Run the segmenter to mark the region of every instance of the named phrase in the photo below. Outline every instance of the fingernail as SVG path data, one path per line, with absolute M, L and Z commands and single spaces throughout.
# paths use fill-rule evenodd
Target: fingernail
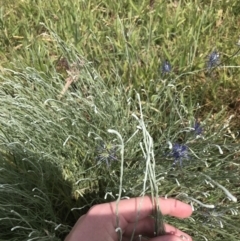
M 189 240 L 188 237 L 187 237 L 183 235 L 182 235 L 179 237 L 183 240 Z

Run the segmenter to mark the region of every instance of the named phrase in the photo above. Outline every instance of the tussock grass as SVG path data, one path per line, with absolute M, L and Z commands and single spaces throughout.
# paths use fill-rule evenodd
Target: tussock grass
M 238 37 L 235 28 L 237 1 L 229 3 L 213 3 L 195 1 L 156 3 L 151 8 L 148 1 L 115 3 L 107 1 L 94 3 L 53 1 L 43 2 L 35 1 L 3 2 L 1 9 L 1 78 L 0 151 L 0 181 L 0 225 L 6 230 L 0 235 L 0 240 L 62 240 L 80 215 L 84 214 L 92 205 L 122 198 L 148 194 L 153 196 L 164 195 L 178 198 L 193 204 L 195 211 L 192 218 L 180 221 L 167 217 L 165 221 L 170 221 L 193 236 L 194 240 L 238 240 L 239 204 L 239 159 L 238 129 L 234 119 L 237 115 L 238 79 L 239 55 L 228 58 L 238 51 L 236 44 Z M 206 70 L 206 62 L 210 52 L 215 49 L 220 52 L 221 64 L 209 74 Z M 175 143 L 187 146 L 187 157 L 173 165 L 176 160 L 173 147 Z M 168 59 L 173 67 L 172 72 L 165 75 L 160 74 L 160 66 L 164 59 Z M 202 131 L 198 136 L 193 128 L 196 123 L 200 124 Z

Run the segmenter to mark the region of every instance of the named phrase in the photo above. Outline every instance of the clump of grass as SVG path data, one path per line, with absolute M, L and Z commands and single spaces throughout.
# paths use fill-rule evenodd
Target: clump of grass
M 34 238 L 40 240 L 63 237 L 69 230 L 69 226 L 73 224 L 82 213 L 94 203 L 102 202 L 105 194 L 105 188 L 111 186 L 116 179 L 117 174 L 110 180 L 106 173 L 106 166 L 97 163 L 95 150 L 98 145 L 96 135 L 107 141 L 114 141 L 107 131 L 108 127 L 119 128 L 123 137 L 128 136 L 134 125 L 128 125 L 131 111 L 121 83 L 110 90 L 98 74 L 85 59 L 81 58 L 74 50 L 68 52 L 68 60 L 71 64 L 68 73 L 69 77 L 73 78 L 76 86 L 70 86 L 63 92 L 65 83 L 61 76 L 55 72 L 48 74 L 41 72 L 27 66 L 19 66 L 14 69 L 4 69 L 5 75 L 1 76 L 3 86 L 1 93 L 5 110 L 1 113 L 1 152 L 11 152 L 7 147 L 12 146 L 13 151 L 23 150 L 27 153 L 22 156 L 13 157 L 16 161 L 16 170 L 6 172 L 11 181 L 3 177 L 3 183 L 18 190 L 20 186 L 14 176 L 20 168 L 24 174 L 29 171 L 30 178 L 27 174 L 23 183 L 23 194 L 19 194 L 19 198 L 23 198 L 22 206 L 26 206 L 23 212 L 18 211 L 20 220 L 15 220 L 13 216 L 9 216 L 9 222 L 5 222 L 6 231 L 0 240 L 12 240 L 17 237 L 23 240 Z M 3 223 L 14 208 L 17 198 L 8 199 L 9 193 L 5 192 L 6 188 L 2 188 L 1 193 L 2 200 L 1 204 L 6 207 L 0 215 Z M 28 157 L 28 153 L 34 153 L 29 164 L 37 167 L 32 171 L 39 177 L 38 182 L 34 183 L 36 177 L 32 179 L 31 168 L 26 166 L 24 160 Z M 44 160 L 48 161 L 46 165 L 54 166 L 62 173 L 58 174 L 49 168 L 49 172 L 37 169 L 44 165 Z M 41 232 L 35 233 L 35 228 L 40 225 L 44 228 L 50 221 L 53 228 L 48 227 L 45 233 Z M 57 199 L 60 203 L 56 203 L 50 198 L 54 196 L 53 188 L 64 194 Z M 46 176 L 51 174 L 54 181 L 48 190 L 42 188 L 46 183 L 51 182 Z M 68 193 L 63 193 L 61 183 L 70 183 Z M 42 197 L 34 199 L 33 190 L 41 192 Z M 32 199 L 37 200 L 46 210 L 44 211 L 34 203 Z M 60 211 L 59 218 L 56 211 L 58 205 L 69 214 Z M 26 211 L 29 216 L 29 221 L 22 225 Z M 23 203 L 28 200 L 33 203 L 33 208 Z M 54 35 L 61 46 L 68 47 Z M 45 213 L 51 213 L 50 219 L 44 218 Z M 11 159 L 4 162 L 11 165 Z M 32 227 L 27 226 L 29 222 L 33 222 Z M 79 210 L 76 215 L 70 213 Z M 129 155 L 133 155 L 133 151 L 129 151 Z M 59 186 L 54 185 L 59 181 Z M 21 230 L 21 234 L 15 231 Z M 110 175 L 112 170 L 108 169 Z M 43 161 L 39 161 L 40 156 Z M 48 200 L 48 195 L 52 195 Z M 42 222 L 47 224 L 42 226 Z
M 3 239 L 10 240 L 19 235 L 24 240 L 33 237 L 42 240 L 51 240 L 52 236 L 58 239 L 68 232 L 69 228 L 85 210 L 95 203 L 112 200 L 118 196 L 119 201 L 124 195 L 129 197 L 149 194 L 154 198 L 161 194 L 180 198 L 193 203 L 197 212 L 184 226 L 194 237 L 205 235 L 210 229 L 208 225 L 201 226 L 205 219 L 202 209 L 216 207 L 225 210 L 225 215 L 221 220 L 221 225 L 231 230 L 231 234 L 214 228 L 215 236 L 227 237 L 230 235 L 231 240 L 237 240 L 237 229 L 226 219 L 231 219 L 231 210 L 237 213 L 238 203 L 228 202 L 227 198 L 232 197 L 232 202 L 237 200 L 235 184 L 239 177 L 236 171 L 229 175 L 228 170 L 235 165 L 238 169 L 238 158 L 239 148 L 227 131 L 229 127 L 228 121 L 225 126 L 217 124 L 221 114 L 217 116 L 208 116 L 200 122 L 196 133 L 195 107 L 197 103 L 189 101 L 191 96 L 186 97 L 184 93 L 187 86 L 178 85 L 175 78 L 171 75 L 150 84 L 149 88 L 155 88 L 159 94 L 149 96 L 148 91 L 144 89 L 135 100 L 130 92 L 126 92 L 117 74 L 115 85 L 109 87 L 89 62 L 78 54 L 75 49 L 68 46 L 53 32 L 53 37 L 59 44 L 63 52 L 68 48 L 69 75 L 74 81 L 62 92 L 65 84 L 61 76 L 56 72 L 43 73 L 23 65 L 14 69 L 4 69 L 6 75 L 1 76 L 3 86 L 1 93 L 4 109 L 1 115 L 1 150 L 10 153 L 15 162 L 5 158 L 4 165 L 13 165 L 13 170 L 5 173 L 11 181 L 3 176 L 3 183 L 18 192 L 19 197 L 33 202 L 33 208 L 25 208 L 29 216 L 27 220 L 23 207 L 28 205 L 23 203 L 20 209 L 14 209 L 16 198 L 8 199 L 9 193 L 2 189 L 1 201 L 4 208 L 1 214 L 2 221 L 8 219 Z M 52 176 L 54 183 L 68 184 L 69 190 L 63 194 L 60 185 L 47 188 L 49 180 L 46 176 L 55 171 L 51 169 L 45 172 L 42 168 L 46 165 L 53 166 L 62 173 Z M 181 158 L 180 162 L 176 161 L 176 149 L 173 145 L 183 146 L 188 158 Z M 34 231 L 42 222 L 51 225 L 46 233 Z M 19 171 L 27 174 L 25 182 L 15 181 Z M 113 143 L 113 147 L 98 149 L 100 140 L 106 143 Z M 57 194 L 62 192 L 61 203 L 57 204 L 54 196 L 53 187 Z M 108 163 L 98 162 L 97 157 L 102 156 L 106 158 L 106 152 L 109 156 Z M 56 212 L 58 204 L 64 210 L 68 210 L 69 215 Z M 12 210 L 18 213 L 19 219 L 8 215 Z M 162 218 L 159 212 L 156 221 L 161 222 Z M 115 136 L 108 132 L 108 129 L 114 130 Z M 35 184 L 35 175 L 41 176 Z M 21 155 L 15 156 L 20 150 L 24 150 Z M 212 185 L 218 185 L 218 189 L 212 189 Z M 33 153 L 29 161 L 24 161 L 29 158 L 29 153 Z M 38 205 L 45 207 L 44 212 Z M 50 215 L 47 220 L 43 215 Z M 202 132 L 198 131 L 201 124 Z M 173 221 L 177 226 L 179 221 Z M 36 190 L 40 194 L 33 194 Z M 157 233 L 165 230 L 156 230 Z M 0 171 L 5 171 L 4 166 Z M 197 228 L 198 232 L 192 232 Z M 194 229 L 189 230 L 194 225 Z

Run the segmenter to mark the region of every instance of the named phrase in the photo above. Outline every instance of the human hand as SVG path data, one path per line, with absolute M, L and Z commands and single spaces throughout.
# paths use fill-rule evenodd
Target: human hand
M 124 200 L 119 201 L 118 211 L 119 225 L 122 232 L 122 241 L 130 241 L 132 234 L 135 228 L 134 240 L 145 240 L 140 238 L 139 235 L 150 237 L 149 241 L 192 241 L 191 237 L 174 227 L 168 224 L 165 224 L 165 229 L 168 235 L 154 236 L 154 220 L 151 216 L 153 212 L 153 206 L 151 198 L 147 196 Z M 80 217 L 68 236 L 66 237 L 65 241 L 118 241 L 119 237 L 116 231 L 116 202 L 112 202 L 93 206 L 86 215 Z M 184 218 L 188 217 L 192 214 L 192 210 L 191 206 L 175 199 L 169 199 L 159 198 L 160 208 L 163 215 L 168 215 L 180 218 Z M 138 222 L 136 224 L 136 218 L 139 210 Z M 140 212 L 139 207 L 141 207 Z

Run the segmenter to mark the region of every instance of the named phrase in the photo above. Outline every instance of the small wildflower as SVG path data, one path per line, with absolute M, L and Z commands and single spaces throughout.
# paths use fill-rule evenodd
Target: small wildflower
M 219 64 L 220 60 L 220 56 L 218 52 L 215 50 L 209 55 L 209 58 L 207 62 L 207 69 L 209 70 L 213 68 L 214 67 Z
M 199 122 L 195 122 L 193 129 L 194 127 L 194 133 L 197 135 L 201 135 L 203 131 L 203 128 L 201 126 Z
M 161 71 L 163 75 L 167 73 L 171 72 L 171 66 L 168 60 L 165 60 L 162 64 Z
M 184 159 L 188 159 L 189 158 L 188 155 L 188 147 L 186 145 L 182 144 L 175 143 L 173 146 L 172 150 L 171 155 L 174 159 L 174 161 L 173 165 L 174 165 L 179 162 L 180 164 L 180 166 L 182 166 L 182 162 Z
M 97 157 L 98 163 L 105 161 L 108 166 L 109 166 L 111 161 L 116 161 L 118 160 L 116 154 L 117 149 L 116 146 L 111 143 L 107 143 L 101 142 L 97 149 Z
M 200 214 L 202 214 L 204 218 L 204 223 L 213 227 L 219 226 L 219 227 L 223 228 L 224 219 L 223 218 L 226 214 L 227 211 L 225 209 L 225 211 L 223 210 L 221 211 L 216 208 L 212 209 L 214 210 L 208 210 L 200 211 Z

